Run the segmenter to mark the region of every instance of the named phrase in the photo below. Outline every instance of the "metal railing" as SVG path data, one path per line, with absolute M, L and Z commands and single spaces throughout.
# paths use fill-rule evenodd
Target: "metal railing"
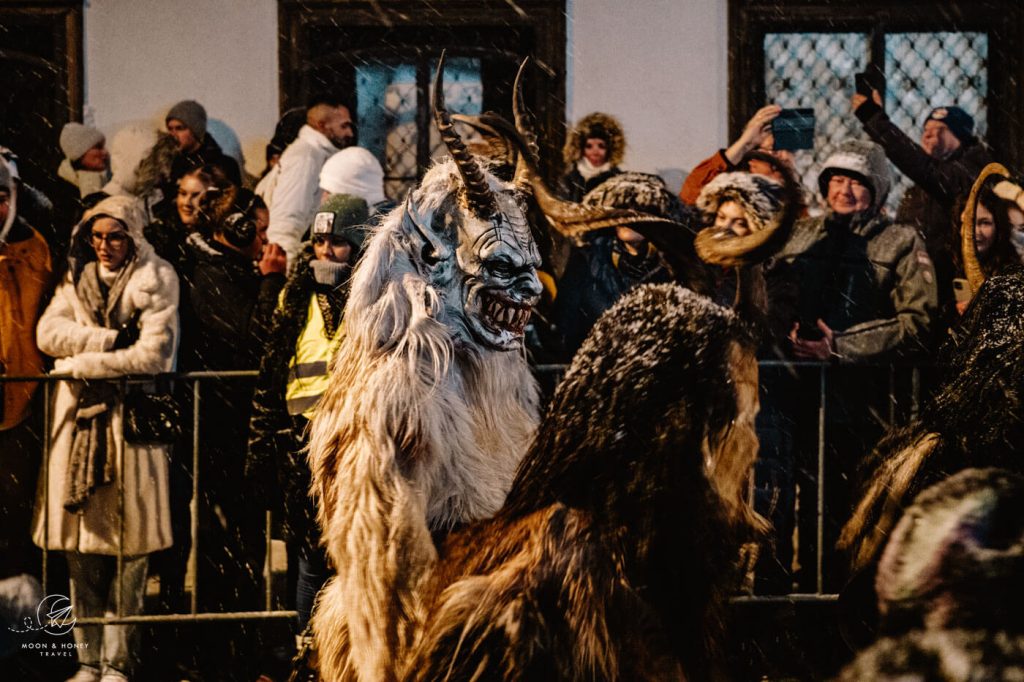
M 201 465 L 202 425 L 200 421 L 203 381 L 252 379 L 259 374 L 255 371 L 202 371 L 116 378 L 123 390 L 130 384 L 167 380 L 192 383 L 191 445 L 192 487 L 190 505 L 190 526 L 191 546 L 187 564 L 193 580 L 188 613 L 141 615 L 124 615 L 122 608 L 124 549 L 124 496 L 123 461 L 117 461 L 119 536 L 116 577 L 116 616 L 77 619 L 80 624 L 158 624 L 188 622 L 288 619 L 297 617 L 296 610 L 274 609 L 272 582 L 273 553 L 271 512 L 265 512 L 265 559 L 264 611 L 200 612 L 198 608 L 199 574 L 199 502 L 202 489 Z M 818 388 L 817 425 L 815 536 L 815 592 L 772 595 L 736 595 L 733 603 L 787 603 L 836 601 L 837 595 L 824 593 L 823 557 L 825 548 L 825 487 L 829 374 L 835 365 L 817 362 L 764 360 L 758 363 L 761 369 L 779 368 L 792 372 L 816 371 Z M 17 382 L 40 382 L 43 390 L 43 455 L 41 473 L 44 483 L 42 504 L 44 539 L 42 551 L 42 578 L 45 591 L 49 578 L 49 472 L 52 442 L 52 387 L 58 381 L 76 381 L 70 376 L 50 374 L 42 375 L 0 376 L 0 383 Z M 910 417 L 917 415 L 920 399 L 920 382 L 919 367 L 909 367 L 911 372 Z M 889 369 L 890 425 L 896 420 L 896 384 L 894 366 L 876 366 Z M 559 375 L 567 369 L 567 365 L 540 365 L 533 368 L 538 373 Z

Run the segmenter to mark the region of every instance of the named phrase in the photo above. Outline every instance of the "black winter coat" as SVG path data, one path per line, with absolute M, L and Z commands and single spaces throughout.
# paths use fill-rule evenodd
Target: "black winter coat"
M 269 343 L 262 360 L 253 401 L 246 467 L 246 482 L 256 499 L 264 500 L 272 511 L 283 513 L 285 539 L 300 544 L 300 551 L 310 553 L 318 547 L 319 537 L 314 504 L 309 494 L 311 477 L 303 448 L 306 444 L 307 419 L 301 415 L 289 416 L 286 406 L 286 392 L 289 375 L 289 366 L 299 338 L 307 323 L 310 298 L 318 288 L 309 265 L 314 256 L 308 246 L 300 255 L 294 270 L 285 287 L 281 303 L 274 314 Z M 327 296 L 335 320 L 340 320 L 346 299 L 346 294 Z
M 261 276 L 249 257 L 193 233 L 188 240 L 191 260 L 188 303 L 187 328 L 183 328 L 181 358 L 185 369 L 227 371 L 258 369 L 269 334 L 270 323 L 284 279 L 279 273 Z M 242 479 L 254 384 L 253 377 L 203 381 L 201 390 L 200 415 L 200 439 L 204 446 L 204 457 L 210 464 L 205 488 L 216 482 L 239 490 Z
M 164 192 L 165 197 L 175 197 L 178 180 L 190 171 L 205 165 L 214 165 L 221 168 L 231 182 L 240 187 L 242 183 L 241 171 L 237 162 L 232 157 L 225 155 L 221 148 L 211 134 L 207 133 L 200 147 L 195 151 L 185 154 L 180 153 L 176 154 L 172 163 L 170 181 L 168 187 L 169 191 Z
M 883 110 L 871 101 L 856 109 L 856 113 L 871 139 L 882 146 L 889 160 L 916 184 L 904 194 L 898 209 L 895 222 L 912 226 L 923 234 L 927 250 L 934 264 L 937 282 L 940 309 L 953 305 L 952 279 L 956 276 L 954 254 L 959 252 L 959 224 L 954 222 L 953 208 L 957 198 L 968 193 L 982 168 L 993 160 L 988 148 L 975 140 L 964 144 L 947 159 L 939 160 L 930 156 L 916 143 L 892 123 Z

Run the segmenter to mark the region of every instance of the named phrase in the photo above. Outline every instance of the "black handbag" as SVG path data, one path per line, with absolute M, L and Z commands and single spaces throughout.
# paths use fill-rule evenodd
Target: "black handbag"
M 183 432 L 181 407 L 170 389 L 170 380 L 162 377 L 156 380 L 156 390 L 152 392 L 146 391 L 143 385 L 133 385 L 127 389 L 124 401 L 123 420 L 123 434 L 126 442 L 134 444 L 171 444 L 180 438 Z

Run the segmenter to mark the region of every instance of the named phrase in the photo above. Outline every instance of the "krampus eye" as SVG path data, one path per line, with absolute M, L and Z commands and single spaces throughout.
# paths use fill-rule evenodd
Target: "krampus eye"
M 429 244 L 422 246 L 421 254 L 421 258 L 427 265 L 432 267 L 437 264 L 440 260 L 435 250 Z
M 491 274 L 497 277 L 504 278 L 510 277 L 514 274 L 514 270 L 512 266 L 505 262 L 495 262 L 493 263 L 488 263 L 486 267 Z

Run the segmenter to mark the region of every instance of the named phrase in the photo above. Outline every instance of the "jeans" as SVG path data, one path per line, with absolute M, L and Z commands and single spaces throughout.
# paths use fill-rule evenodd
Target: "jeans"
M 118 614 L 117 599 L 116 557 L 68 552 L 67 557 L 71 579 L 71 604 L 76 618 L 112 616 Z M 136 658 L 133 654 L 137 650 L 138 627 L 134 625 L 76 625 L 73 631 L 80 663 L 100 669 L 111 667 L 125 673 L 131 670 Z M 123 566 L 121 615 L 137 615 L 142 613 L 147 569 L 147 555 L 124 559 Z
M 298 634 L 304 633 L 310 619 L 315 605 L 317 595 L 329 576 L 326 559 L 323 549 L 318 547 L 310 551 L 300 551 L 298 562 L 298 577 L 296 591 L 296 609 L 298 613 Z

